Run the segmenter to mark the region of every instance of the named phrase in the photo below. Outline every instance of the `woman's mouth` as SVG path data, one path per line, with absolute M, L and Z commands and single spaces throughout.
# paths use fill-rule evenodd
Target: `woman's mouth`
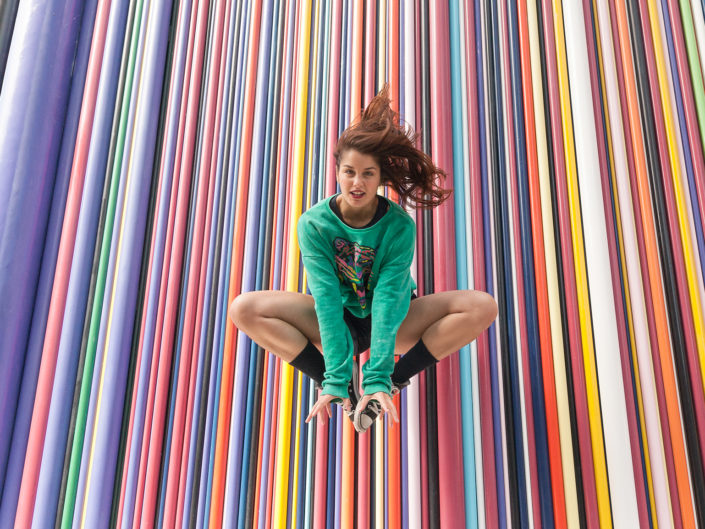
M 363 197 L 364 196 L 364 192 L 358 192 L 354 191 L 350 193 L 351 197 L 355 199 L 359 199 Z

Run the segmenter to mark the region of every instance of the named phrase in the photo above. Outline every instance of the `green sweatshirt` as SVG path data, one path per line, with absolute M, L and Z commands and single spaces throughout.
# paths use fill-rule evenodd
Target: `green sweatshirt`
M 297 225 L 299 245 L 310 291 L 313 295 L 320 331 L 326 369 L 322 393 L 342 398 L 348 398 L 347 386 L 352 374 L 353 345 L 351 335 L 343 317 L 343 307 L 347 308 L 353 315 L 362 318 L 372 314 L 370 358 L 363 366 L 363 390 L 366 395 L 382 391 L 389 393 L 391 389 L 390 377 L 394 367 L 394 349 L 397 332 L 408 311 L 411 293 L 417 287 L 410 274 L 415 245 L 416 230 L 414 221 L 401 206 L 390 200 L 387 212 L 372 226 L 365 228 L 353 228 L 344 223 L 330 208 L 331 196 L 318 203 L 302 214 Z

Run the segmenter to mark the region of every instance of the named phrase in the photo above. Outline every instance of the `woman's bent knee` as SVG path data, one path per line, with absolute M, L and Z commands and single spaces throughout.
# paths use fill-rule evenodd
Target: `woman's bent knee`
M 230 319 L 236 327 L 240 327 L 240 318 L 243 311 L 241 306 L 242 304 L 239 298 L 241 296 L 237 296 L 230 305 L 228 313 Z
M 482 291 L 468 290 L 463 297 L 463 302 L 464 308 L 461 310 L 466 313 L 473 325 L 480 325 L 484 328 L 488 327 L 496 317 L 498 312 L 497 304 L 494 298 L 489 294 Z
M 474 291 L 473 311 L 475 316 L 482 324 L 485 329 L 496 319 L 498 312 L 498 307 L 495 299 L 488 293 L 480 291 Z
M 237 328 L 243 328 L 257 313 L 256 308 L 257 302 L 255 292 L 245 292 L 237 296 L 230 305 L 229 310 L 229 316 Z

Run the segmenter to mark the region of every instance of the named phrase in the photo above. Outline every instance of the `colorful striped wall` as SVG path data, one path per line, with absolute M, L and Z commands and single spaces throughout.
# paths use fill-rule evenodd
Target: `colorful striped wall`
M 705 527 L 705 157 L 705 0 L 466 0 L 197 1 L 21 0 L 0 5 L 0 317 L 0 527 L 240 527 L 244 528 Z M 419 376 L 397 399 L 401 424 L 379 420 L 368 433 L 359 436 L 339 408 L 328 423 L 303 422 L 316 397 L 311 380 L 264 352 L 227 319 L 228 304 L 239 292 L 266 289 L 307 290 L 294 228 L 301 212 L 336 191 L 331 152 L 336 138 L 386 81 L 401 118 L 421 133 L 420 145 L 448 174 L 453 198 L 431 212 L 410 210 L 419 230 L 413 273 L 422 295 L 454 288 L 487 290 L 498 300 L 499 318 L 477 341 Z

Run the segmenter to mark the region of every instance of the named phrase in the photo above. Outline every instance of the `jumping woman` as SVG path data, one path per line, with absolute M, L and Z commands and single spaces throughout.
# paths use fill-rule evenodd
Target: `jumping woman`
M 322 390 L 306 421 L 317 415 L 320 421 L 331 415 L 330 403 L 340 402 L 359 433 L 367 430 L 380 413 L 389 413 L 397 423 L 398 415 L 392 397 L 410 383 L 408 379 L 474 340 L 497 316 L 497 304 L 486 292 L 466 290 L 441 292 L 421 297 L 415 296 L 416 285 L 410 273 L 416 238 L 415 223 L 406 211 L 396 203 L 376 193 L 380 185 L 392 186 L 403 202 L 418 208 L 436 207 L 451 194 L 435 182 L 446 175 L 429 156 L 415 147 L 417 134 L 400 126 L 398 115 L 391 108 L 386 85 L 365 110 L 360 119 L 342 133 L 335 148 L 336 176 L 341 191 L 317 203 L 301 215 L 297 227 L 299 245 L 311 295 L 282 291 L 256 291 L 240 294 L 231 304 L 229 314 L 236 326 L 260 345 L 312 378 Z M 356 356 L 370 348 L 369 360 L 362 366 L 362 397 L 359 389 Z M 403 355 L 396 364 L 394 355 Z

